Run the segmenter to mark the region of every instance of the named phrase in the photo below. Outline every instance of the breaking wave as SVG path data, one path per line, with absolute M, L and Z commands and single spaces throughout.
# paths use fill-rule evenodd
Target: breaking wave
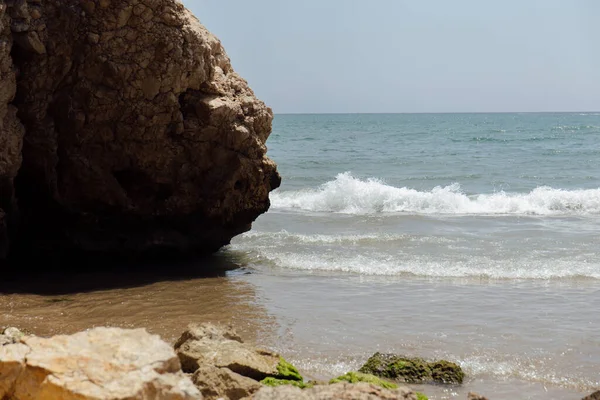
M 274 209 L 295 209 L 305 211 L 356 214 L 395 213 L 432 214 L 476 214 L 489 215 L 498 214 L 553 215 L 575 214 L 579 215 L 600 214 L 600 189 L 564 190 L 545 186 L 536 188 L 528 193 L 507 193 L 503 191 L 490 194 L 466 195 L 457 182 L 445 187 L 438 186 L 429 191 L 420 191 L 404 187 L 400 188 L 388 185 L 378 179 L 372 178 L 364 180 L 353 177 L 348 171 L 337 175 L 335 180 L 327 182 L 318 188 L 293 191 L 276 191 L 271 194 L 271 202 Z

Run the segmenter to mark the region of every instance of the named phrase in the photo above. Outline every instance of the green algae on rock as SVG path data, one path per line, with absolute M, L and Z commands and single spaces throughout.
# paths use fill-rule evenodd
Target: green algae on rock
M 415 392 L 416 396 L 417 396 L 417 400 L 429 400 L 427 396 L 424 394 L 420 392 Z
M 288 362 L 282 357 L 280 357 L 280 360 L 277 366 L 278 375 L 275 378 L 282 380 L 303 381 L 303 377 L 300 374 L 297 368 Z
M 385 380 L 374 375 L 358 372 L 348 372 L 346 374 L 330 380 L 330 384 L 342 382 L 356 383 L 361 382 L 365 382 L 373 384 L 382 387 L 386 389 L 397 389 L 398 385 L 394 383 Z
M 464 377 L 464 373 L 461 368 L 457 364 L 443 360 L 428 362 L 420 358 L 407 358 L 392 354 L 375 353 L 359 370 L 359 372 L 370 374 L 388 379 L 392 379 L 409 383 L 422 383 L 431 382 L 447 384 L 462 384 Z
M 274 387 L 284 385 L 290 385 L 298 387 L 302 389 L 313 387 L 313 383 L 307 383 L 298 380 L 280 379 L 272 377 L 268 377 L 260 381 L 260 383 L 266 386 Z

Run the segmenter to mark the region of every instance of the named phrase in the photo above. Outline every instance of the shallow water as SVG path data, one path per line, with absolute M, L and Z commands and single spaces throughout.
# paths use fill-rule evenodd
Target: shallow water
M 167 265 L 160 272 L 115 270 L 105 273 L 43 279 L 28 277 L 20 284 L 0 282 L 0 325 L 15 325 L 43 335 L 75 331 L 97 325 L 142 326 L 173 341 L 188 322 L 211 320 L 233 323 L 247 339 L 282 352 L 309 377 L 324 379 L 358 368 L 374 351 L 396 352 L 410 356 L 442 357 L 461 364 L 468 376 L 462 387 L 419 387 L 433 399 L 466 398 L 467 391 L 477 391 L 493 399 L 578 399 L 600 387 L 600 224 L 600 113 L 564 114 L 298 115 L 276 117 L 268 152 L 278 163 L 285 182 L 272 196 L 272 209 L 256 221 L 252 231 L 240 236 L 215 256 L 186 266 L 180 274 Z

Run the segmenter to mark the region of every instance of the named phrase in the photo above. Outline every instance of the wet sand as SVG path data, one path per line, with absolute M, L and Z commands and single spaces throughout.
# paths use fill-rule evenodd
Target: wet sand
M 144 328 L 173 343 L 190 322 L 217 322 L 231 324 L 247 340 L 254 342 L 265 342 L 275 321 L 266 312 L 257 296 L 254 285 L 243 280 L 234 278 L 237 272 L 227 272 L 233 267 L 220 257 L 214 257 L 194 264 L 171 266 L 162 270 L 155 268 L 144 270 L 138 268 L 125 271 L 117 269 L 101 272 L 66 274 L 27 275 L 19 278 L 0 282 L 0 327 L 14 326 L 41 336 L 68 334 L 98 326 L 110 326 L 126 328 Z M 206 275 L 207 263 L 216 265 L 210 273 Z

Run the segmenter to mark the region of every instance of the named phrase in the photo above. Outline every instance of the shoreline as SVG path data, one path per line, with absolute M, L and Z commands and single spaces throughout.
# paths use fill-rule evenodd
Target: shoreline
M 231 323 L 251 343 L 272 349 L 282 354 L 300 368 L 307 378 L 322 380 L 356 369 L 374 352 L 380 349 L 381 342 L 373 334 L 365 333 L 365 338 L 371 338 L 373 344 L 358 352 L 351 345 L 353 339 L 331 336 L 339 343 L 335 345 L 319 344 L 311 349 L 310 336 L 322 334 L 323 327 L 312 325 L 310 314 L 304 314 L 312 307 L 300 304 L 291 309 L 277 311 L 264 296 L 265 285 L 271 288 L 277 286 L 281 292 L 289 291 L 292 286 L 302 285 L 308 278 L 296 277 L 292 279 L 282 277 L 270 284 L 264 280 L 274 279 L 258 272 L 248 275 L 224 274 L 218 277 L 203 277 L 148 281 L 144 279 L 137 285 L 121 287 L 116 283 L 109 289 L 77 293 L 63 293 L 50 295 L 16 293 L 0 295 L 0 308 L 5 310 L 0 319 L 0 326 L 19 326 L 42 336 L 77 332 L 97 326 L 115 326 L 125 328 L 144 327 L 171 343 L 175 341 L 185 324 L 199 322 Z M 512 387 L 519 387 L 525 393 L 542 393 L 544 383 L 507 376 L 490 376 L 485 373 L 472 375 L 472 367 L 468 367 L 466 383 L 458 389 L 426 385 L 421 389 L 436 399 L 464 397 L 470 389 L 494 397 L 495 392 L 502 396 L 503 391 L 509 394 Z M 591 391 L 552 385 L 547 388 L 561 398 L 576 400 Z M 408 348 L 385 349 L 429 358 L 435 353 L 421 347 Z M 294 315 L 305 315 L 308 319 L 302 325 L 287 325 Z M 456 358 L 450 348 L 438 354 L 445 358 Z M 289 305 L 284 295 L 274 291 L 271 296 Z M 107 274 L 110 279 L 117 279 L 118 275 Z M 329 373 L 318 372 L 325 368 Z

